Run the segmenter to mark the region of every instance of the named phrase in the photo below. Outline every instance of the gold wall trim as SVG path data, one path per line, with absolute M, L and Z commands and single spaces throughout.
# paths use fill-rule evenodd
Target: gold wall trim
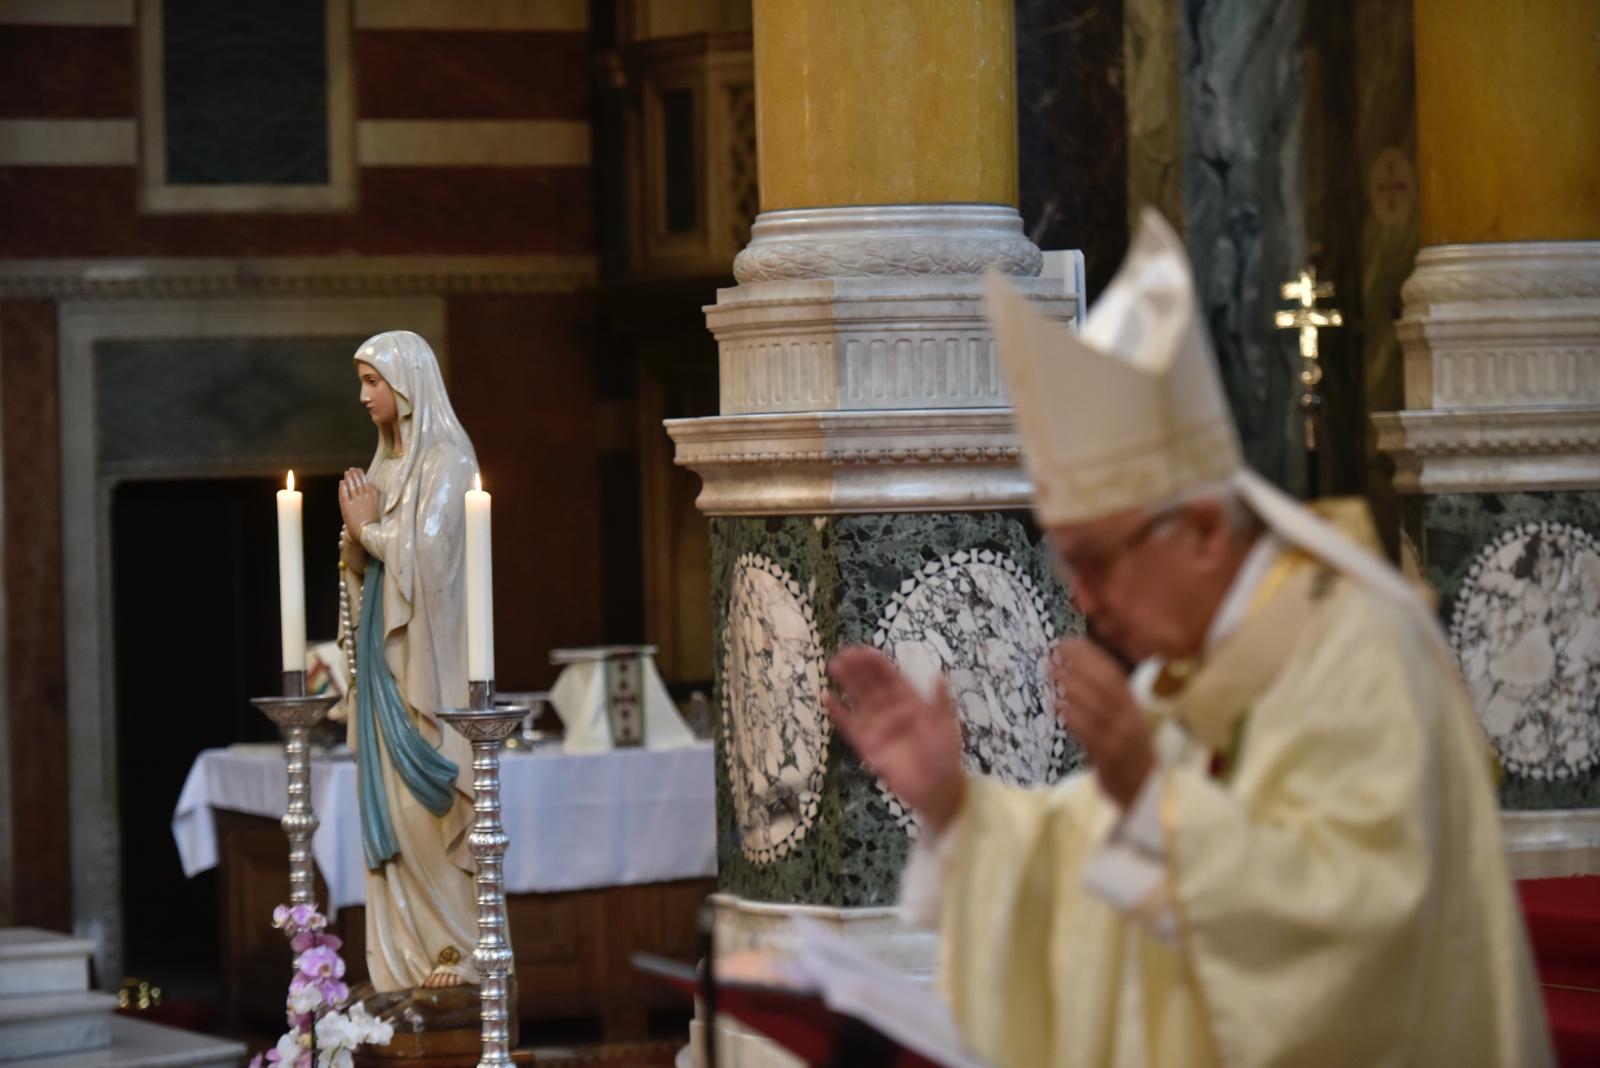
M 587 0 L 394 0 L 355 0 L 355 24 L 358 29 L 413 29 L 543 31 L 583 31 L 588 27 Z
M 590 161 L 590 125 L 584 121 L 546 120 L 361 120 L 356 127 L 356 159 L 360 166 L 587 166 Z

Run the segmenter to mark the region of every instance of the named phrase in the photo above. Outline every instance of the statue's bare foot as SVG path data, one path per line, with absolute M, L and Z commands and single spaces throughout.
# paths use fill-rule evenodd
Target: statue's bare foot
M 434 969 L 422 984 L 425 989 L 438 989 L 468 985 L 466 979 L 458 972 L 451 967 L 441 966 Z

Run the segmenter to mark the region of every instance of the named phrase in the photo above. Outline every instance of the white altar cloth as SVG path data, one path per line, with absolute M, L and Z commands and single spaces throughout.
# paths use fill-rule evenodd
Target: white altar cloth
M 574 755 L 555 749 L 503 753 L 501 763 L 502 820 L 509 840 L 504 866 L 507 893 L 548 892 L 715 876 L 716 872 L 713 751 L 709 741 L 673 750 L 625 749 Z M 218 853 L 213 807 L 280 819 L 286 807 L 286 768 L 281 746 L 263 745 L 203 750 L 192 766 L 173 815 L 172 830 L 187 877 L 217 865 Z M 311 800 L 320 824 L 312 843 L 314 860 L 328 886 L 331 910 L 364 904 L 365 876 L 353 760 L 312 760 Z

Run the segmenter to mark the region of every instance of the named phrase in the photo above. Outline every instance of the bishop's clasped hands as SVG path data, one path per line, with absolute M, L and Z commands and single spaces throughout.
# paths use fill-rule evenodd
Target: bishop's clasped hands
M 961 730 L 945 679 L 941 674 L 931 695 L 923 694 L 884 653 L 864 645 L 843 648 L 828 665 L 833 687 L 823 698 L 834 722 L 863 762 L 937 834 L 958 814 L 965 794 Z M 1050 668 L 1057 716 L 1080 743 L 1106 794 L 1124 809 L 1134 801 L 1156 762 L 1151 730 L 1119 664 L 1110 653 L 1086 637 L 1061 640 L 1052 650 Z

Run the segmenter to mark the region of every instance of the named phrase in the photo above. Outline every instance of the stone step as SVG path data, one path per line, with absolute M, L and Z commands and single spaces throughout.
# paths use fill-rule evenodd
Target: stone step
M 247 1052 L 244 1043 L 219 1039 L 119 1015 L 111 1015 L 110 1045 L 97 1050 L 6 1062 L 4 1068 L 236 1068 L 243 1063 Z
M 0 998 L 0 1065 L 22 1059 L 101 1049 L 111 1042 L 112 1013 L 117 1001 L 116 995 L 95 991 L 77 991 L 43 995 Z
M 26 927 L 0 928 L 0 998 L 81 991 L 88 990 L 89 967 L 88 961 L 95 948 L 94 940 L 74 938 L 65 934 Z

